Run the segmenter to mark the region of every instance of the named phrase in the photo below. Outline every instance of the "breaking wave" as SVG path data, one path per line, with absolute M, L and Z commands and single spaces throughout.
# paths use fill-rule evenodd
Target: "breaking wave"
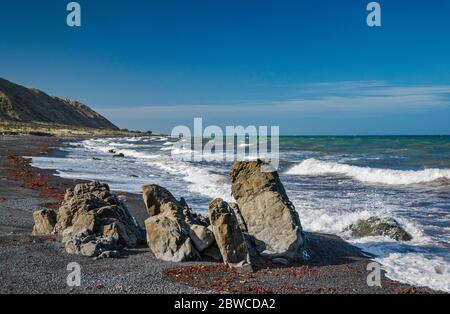
M 450 169 L 439 169 L 409 170 L 396 170 L 354 166 L 350 165 L 333 162 L 317 160 L 312 158 L 304 161 L 288 170 L 285 174 L 290 175 L 302 175 L 309 176 L 331 174 L 337 174 L 347 176 L 363 182 L 375 183 L 391 185 L 406 185 L 423 183 L 441 180 L 447 181 L 450 180 Z

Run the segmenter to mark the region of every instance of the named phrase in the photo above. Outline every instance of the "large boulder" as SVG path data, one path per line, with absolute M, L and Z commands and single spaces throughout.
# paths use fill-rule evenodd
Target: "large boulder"
M 413 238 L 409 233 L 404 230 L 396 220 L 389 218 L 371 217 L 367 219 L 361 219 L 347 227 L 344 231 L 349 231 L 352 236 L 358 238 L 366 237 L 371 236 L 385 236 L 393 239 L 397 241 L 409 241 Z
M 176 262 L 181 262 L 195 260 L 199 259 L 199 254 L 195 248 L 189 236 L 189 229 L 184 224 L 180 224 L 178 220 L 173 216 L 166 214 L 162 214 L 148 218 L 145 222 L 147 233 L 147 241 L 150 248 L 157 258 L 165 261 Z
M 221 199 L 214 199 L 209 205 L 209 217 L 211 224 L 211 228 L 214 234 L 216 241 L 218 247 L 225 263 L 230 266 L 239 270 L 246 271 L 252 271 L 252 268 L 249 251 L 245 238 L 239 226 L 238 220 L 232 207 L 227 203 Z
M 144 241 L 145 235 L 143 231 L 129 212 L 125 204 L 115 195 L 111 193 L 108 185 L 97 182 L 76 185 L 74 189 L 67 190 L 63 203 L 59 210 L 55 227 L 55 232 L 63 236 L 63 242 L 66 246 L 66 250 L 70 253 L 91 256 L 96 256 L 107 250 L 124 248 L 125 247 L 134 247 L 141 242 Z
M 294 206 L 290 201 L 280 180 L 276 171 L 267 172 L 269 168 L 262 160 L 242 162 L 234 163 L 231 170 L 232 186 L 232 194 L 237 203 L 249 234 L 254 240 L 257 250 L 261 255 L 276 259 L 281 258 L 291 261 L 298 261 L 306 259 L 308 256 L 305 246 L 305 238 L 300 221 L 299 216 Z
M 157 258 L 167 261 L 178 262 L 197 260 L 201 258 L 201 253 L 211 247 L 215 242 L 212 232 L 207 228 L 208 222 L 206 218 L 192 212 L 184 199 L 178 200 L 166 189 L 157 185 L 145 185 L 143 188 L 143 195 L 147 210 L 150 216 L 145 222 L 148 245 Z
M 56 219 L 57 215 L 55 211 L 52 209 L 43 209 L 45 210 L 40 210 L 33 213 L 33 217 L 35 224 L 33 230 L 33 235 L 38 236 L 49 235 L 53 233 L 54 232 L 54 228 L 56 224 Z

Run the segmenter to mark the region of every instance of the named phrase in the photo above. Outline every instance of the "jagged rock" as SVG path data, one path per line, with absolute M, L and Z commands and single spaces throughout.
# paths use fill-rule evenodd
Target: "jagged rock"
M 189 236 L 197 250 L 200 252 L 202 252 L 215 243 L 215 238 L 213 232 L 206 227 L 201 225 L 191 225 L 190 227 L 190 231 Z
M 56 219 L 57 215 L 55 211 L 51 209 L 45 209 L 43 210 L 37 211 L 33 213 L 33 217 L 35 224 L 33 230 L 33 235 L 37 236 L 48 235 L 52 234 L 56 223 Z
M 145 221 L 145 224 L 147 232 L 147 242 L 151 250 L 157 258 L 166 261 L 177 262 L 181 262 L 193 260 L 197 260 L 200 256 L 194 247 L 189 236 L 189 228 L 180 223 L 176 218 L 167 214 L 161 214 L 151 217 Z
M 238 162 L 234 163 L 231 170 L 232 186 L 232 194 L 237 202 L 238 206 L 249 235 L 254 239 L 257 251 L 261 254 L 274 258 L 280 257 L 293 261 L 304 260 L 307 256 L 305 245 L 305 238 L 297 211 L 294 206 L 290 201 L 280 180 L 276 171 L 266 172 L 269 168 L 261 160 L 248 162 Z
M 188 224 L 193 225 L 200 225 L 206 227 L 210 225 L 209 219 L 208 218 L 201 215 L 202 214 L 192 212 L 190 208 L 186 202 L 184 198 L 181 198 L 179 204 L 180 202 L 180 205 L 183 209 L 183 213 L 185 217 L 185 220 Z
M 68 254 L 81 255 L 89 257 L 97 257 L 104 253 L 104 252 L 108 252 L 118 247 L 115 239 L 109 238 L 100 238 L 85 231 L 74 235 L 67 232 L 63 238 L 63 243 Z
M 239 270 L 246 271 L 252 271 L 250 257 L 246 242 L 233 209 L 230 205 L 221 199 L 216 199 L 209 204 L 209 217 L 211 224 L 211 228 L 214 234 L 218 246 L 224 261 L 228 265 Z
M 168 211 L 172 211 L 176 207 L 179 217 L 184 217 L 184 220 L 189 224 L 195 224 L 202 225 L 207 227 L 209 224 L 208 218 L 202 216 L 202 215 L 192 212 L 189 207 L 184 198 L 181 198 L 179 202 L 168 190 L 160 186 L 156 185 L 144 185 L 142 188 L 143 192 L 143 196 L 144 202 L 146 206 L 147 211 L 150 217 L 163 213 L 167 210 Z
M 167 209 L 171 209 L 172 205 L 176 207 L 181 207 L 181 205 L 170 192 L 166 189 L 157 185 L 145 185 L 142 187 L 143 193 L 143 197 L 145 205 L 146 205 L 147 211 L 150 217 L 163 213 Z
M 356 223 L 351 225 L 347 227 L 344 231 L 350 231 L 351 235 L 358 238 L 370 236 L 386 236 L 391 238 L 397 241 L 410 241 L 412 238 L 412 236 L 404 230 L 396 220 L 389 218 L 371 217 L 367 219 L 359 219 Z
M 249 234 L 247 226 L 242 216 L 239 208 L 237 204 L 233 203 L 229 203 L 230 207 L 232 208 L 237 220 L 240 231 L 241 230 L 248 249 L 249 250 L 250 260 L 254 260 L 262 258 L 256 248 L 256 246 L 255 239 Z
M 150 217 L 145 222 L 148 245 L 157 258 L 167 261 L 180 262 L 194 260 L 198 260 L 200 255 L 196 248 L 195 243 L 196 242 L 201 251 L 208 244 L 200 242 L 201 240 L 191 228 L 190 222 L 196 221 L 189 208 L 184 200 L 179 201 L 165 188 L 155 185 L 145 185 L 143 188 L 143 196 L 146 207 Z M 191 235 L 196 239 L 191 239 Z
M 79 254 L 89 256 L 97 256 L 105 251 L 119 249 L 123 247 L 134 247 L 140 242 L 144 241 L 145 236 L 143 231 L 129 212 L 125 204 L 116 196 L 110 193 L 109 186 L 98 182 L 93 182 L 89 183 L 76 185 L 74 189 L 67 190 L 62 205 L 59 210 L 57 217 L 57 222 L 54 229 L 57 233 L 63 236 L 63 242 L 68 253 L 73 254 Z

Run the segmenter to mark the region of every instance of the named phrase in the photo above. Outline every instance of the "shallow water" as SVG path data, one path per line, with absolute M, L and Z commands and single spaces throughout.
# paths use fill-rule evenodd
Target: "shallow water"
M 411 284 L 427 286 L 434 289 L 450 292 L 450 136 L 437 137 L 281 137 L 280 142 L 280 176 L 289 196 L 298 210 L 305 230 L 337 234 L 368 252 L 376 255 L 390 278 Z M 211 199 L 218 197 L 231 201 L 229 171 L 230 163 L 210 162 L 189 162 L 173 160 L 172 140 L 162 137 L 158 138 L 123 138 L 86 140 L 64 149 L 64 154 L 33 158 L 34 165 L 41 168 L 57 170 L 60 176 L 70 178 L 94 179 L 109 183 L 112 189 L 139 193 L 143 184 L 154 183 L 166 187 L 177 197 L 184 197 L 194 210 L 205 212 Z M 394 217 L 414 236 L 411 242 L 399 243 L 383 237 L 372 237 L 361 239 L 353 239 L 342 230 L 350 224 L 361 218 L 366 218 L 372 215 Z M 126 158 L 112 158 L 111 149 L 124 154 Z

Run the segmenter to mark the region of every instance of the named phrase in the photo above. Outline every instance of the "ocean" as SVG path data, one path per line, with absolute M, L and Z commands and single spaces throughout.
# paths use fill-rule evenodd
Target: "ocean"
M 289 196 L 299 213 L 303 228 L 308 231 L 336 234 L 367 252 L 376 256 L 375 260 L 381 264 L 389 278 L 410 284 L 423 286 L 442 291 L 450 292 L 450 136 L 383 136 L 351 137 L 329 136 L 318 137 L 308 136 L 280 137 L 280 163 L 279 174 Z M 174 160 L 172 156 L 174 140 L 164 137 L 146 138 L 117 138 L 91 139 L 71 143 L 60 152 L 47 156 L 33 158 L 33 166 L 45 169 L 55 169 L 60 177 L 96 180 L 108 183 L 115 190 L 139 193 L 143 184 L 158 184 L 167 188 L 177 197 L 184 197 L 193 210 L 206 214 L 210 200 L 219 197 L 232 202 L 229 172 L 231 163 L 206 161 L 199 162 Z M 395 218 L 414 238 L 409 242 L 397 242 L 384 237 L 353 238 L 343 229 L 359 219 L 373 216 Z M 112 158 L 111 149 L 124 154 L 126 158 Z

